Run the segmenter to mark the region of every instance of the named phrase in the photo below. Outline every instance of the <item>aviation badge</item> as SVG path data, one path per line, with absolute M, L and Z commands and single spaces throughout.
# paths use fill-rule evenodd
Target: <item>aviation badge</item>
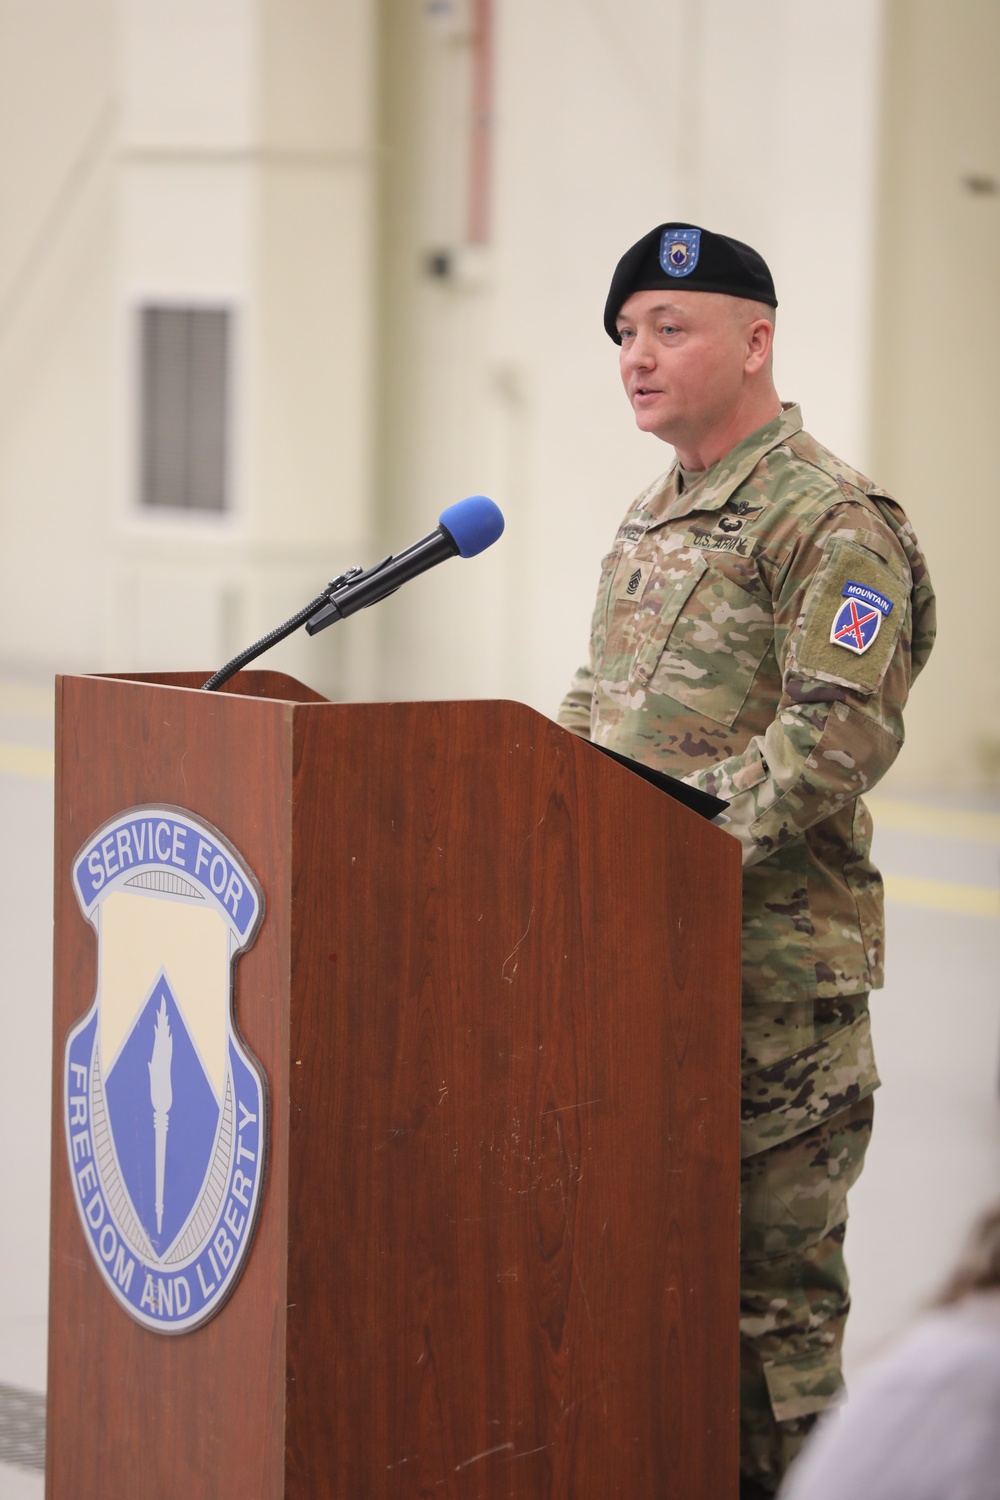
M 263 912 L 263 894 L 251 870 L 227 840 L 212 826 L 176 807 L 143 805 L 123 812 L 96 830 L 73 861 L 73 885 L 84 915 L 98 934 L 97 987 L 90 1009 L 68 1035 L 64 1063 L 64 1118 L 71 1179 L 85 1237 L 106 1285 L 125 1311 L 146 1327 L 166 1334 L 190 1330 L 219 1312 L 245 1265 L 261 1200 L 267 1139 L 265 1079 L 234 1028 L 232 1001 L 235 959 L 254 941 Z
M 831 642 L 860 655 L 872 645 L 878 634 L 882 621 L 892 610 L 894 603 L 876 589 L 849 580 L 842 592 L 846 601 L 839 609 L 832 624 L 830 636 Z
M 663 270 L 669 275 L 675 277 L 684 277 L 693 272 L 698 262 L 700 250 L 700 229 L 669 229 L 662 232 L 660 246 L 660 263 Z

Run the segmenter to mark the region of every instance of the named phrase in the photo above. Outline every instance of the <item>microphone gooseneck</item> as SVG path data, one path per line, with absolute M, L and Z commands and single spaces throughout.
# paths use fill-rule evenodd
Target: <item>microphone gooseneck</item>
M 389 595 L 407 581 L 452 556 L 473 557 L 496 541 L 504 530 L 504 517 L 493 501 L 484 496 L 474 496 L 452 504 L 442 512 L 436 529 L 398 554 L 389 556 L 367 569 L 353 567 L 330 582 L 321 594 L 281 625 L 235 656 L 206 681 L 202 690 L 215 691 L 233 675 L 304 624 L 310 636 Z

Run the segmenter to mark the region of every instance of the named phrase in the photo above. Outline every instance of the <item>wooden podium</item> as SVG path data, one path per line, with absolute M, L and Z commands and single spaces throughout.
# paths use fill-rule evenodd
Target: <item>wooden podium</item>
M 208 695 L 194 673 L 127 679 L 60 677 L 57 688 L 54 1090 L 47 1479 L 48 1500 L 390 1500 L 422 1496 L 666 1500 L 720 1500 L 737 1494 L 740 856 L 735 840 L 532 711 L 509 701 L 332 705 L 281 673 L 251 671 Z M 214 825 L 257 872 L 267 908 L 255 942 L 235 965 L 236 1024 L 268 1079 L 270 1153 L 255 1239 L 232 1296 L 209 1322 L 175 1337 L 143 1328 L 110 1296 L 85 1236 L 73 1193 L 63 1111 L 65 1038 L 95 998 L 97 947 L 70 880 L 75 855 L 107 819 L 142 804 L 172 805 Z

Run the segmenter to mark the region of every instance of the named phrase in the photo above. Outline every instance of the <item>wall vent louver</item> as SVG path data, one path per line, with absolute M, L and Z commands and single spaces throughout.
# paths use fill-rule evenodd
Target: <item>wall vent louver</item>
M 226 309 L 144 306 L 140 317 L 141 413 L 141 504 L 145 507 L 223 512 L 228 508 L 227 475 L 230 311 Z

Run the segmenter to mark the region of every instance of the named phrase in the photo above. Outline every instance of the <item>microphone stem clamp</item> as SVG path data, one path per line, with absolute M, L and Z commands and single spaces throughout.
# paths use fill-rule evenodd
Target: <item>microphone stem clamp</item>
M 348 583 L 362 574 L 364 570 L 361 565 L 353 565 L 327 584 L 323 592 L 323 597 L 328 599 Z
M 305 621 L 307 633 L 311 636 L 332 624 L 346 617 L 347 613 L 353 613 L 354 609 L 347 611 L 341 609 L 335 596 L 348 588 L 353 590 L 357 585 L 365 583 L 383 570 L 394 559 L 390 554 L 367 569 L 357 566 L 351 568 L 330 583 L 324 591 L 325 603 Z
M 387 557 L 369 569 L 354 565 L 328 583 L 322 593 L 287 621 L 235 656 L 203 684 L 203 690 L 216 691 L 237 672 L 305 624 L 310 635 L 344 617 L 337 605 L 335 596 L 360 580 L 365 580 L 386 566 L 393 558 Z
M 395 556 L 389 555 L 367 569 L 355 565 L 329 582 L 321 594 L 290 619 L 233 658 L 206 681 L 202 690 L 213 691 L 223 685 L 231 676 L 303 625 L 311 636 L 334 623 L 391 595 L 403 584 L 451 556 L 473 557 L 497 539 L 504 529 L 503 517 L 492 501 L 482 496 L 473 496 L 444 509 L 436 529 Z

